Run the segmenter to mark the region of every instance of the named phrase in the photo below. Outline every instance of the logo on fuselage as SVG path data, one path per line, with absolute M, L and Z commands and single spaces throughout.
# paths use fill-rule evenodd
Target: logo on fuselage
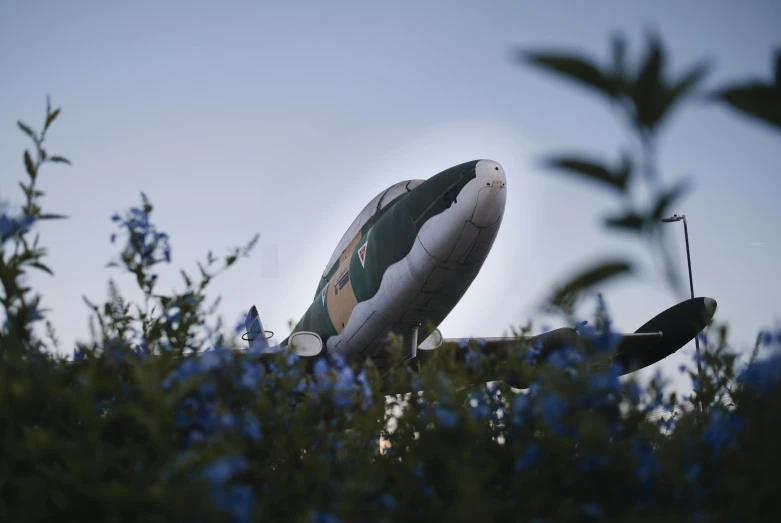
M 358 253 L 359 259 L 362 265 L 362 267 L 365 267 L 365 263 L 366 253 L 368 241 L 367 241 L 359 248 Z

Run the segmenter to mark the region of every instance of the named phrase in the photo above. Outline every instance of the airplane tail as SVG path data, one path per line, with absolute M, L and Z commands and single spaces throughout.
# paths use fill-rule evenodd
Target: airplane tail
M 256 306 L 253 305 L 249 311 L 245 321 L 246 333 L 246 337 L 241 337 L 245 340 L 248 341 L 250 350 L 256 350 L 265 351 L 269 346 L 268 339 L 262 325 Z

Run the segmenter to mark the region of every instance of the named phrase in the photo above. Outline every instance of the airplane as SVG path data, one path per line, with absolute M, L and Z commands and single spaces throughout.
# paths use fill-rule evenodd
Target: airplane
M 256 306 L 252 306 L 246 318 L 244 340 L 248 341 L 250 350 L 265 353 L 292 351 L 305 359 L 339 354 L 348 364 L 363 364 L 371 360 L 380 373 L 386 373 L 399 358 L 388 341 L 391 332 L 402 339 L 407 362 L 421 361 L 441 347 L 455 344 L 461 347 L 472 340 L 483 353 L 511 355 L 509 349 L 518 343 L 518 336 L 474 339 L 445 339 L 437 327 L 461 299 L 480 270 L 490 251 L 502 222 L 506 204 L 507 180 L 503 167 L 497 161 L 482 159 L 466 162 L 449 168 L 425 180 L 405 180 L 392 185 L 375 196 L 361 211 L 341 238 L 318 281 L 312 302 L 289 336 L 276 346 L 268 344 L 272 333 L 264 330 Z M 690 341 L 709 323 L 718 305 L 712 298 L 692 298 L 667 309 L 634 332 L 620 335 L 612 361 L 620 363 L 623 375 L 649 366 L 671 355 Z M 575 328 L 562 328 L 525 339 L 548 353 L 566 345 L 581 347 L 583 341 Z M 526 384 L 515 381 L 512 386 L 523 389 Z

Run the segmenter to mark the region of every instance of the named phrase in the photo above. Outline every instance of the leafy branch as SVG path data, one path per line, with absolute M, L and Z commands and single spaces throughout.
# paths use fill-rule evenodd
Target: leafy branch
M 30 240 L 29 235 L 34 224 L 38 221 L 64 219 L 63 215 L 43 213 L 39 200 L 45 194 L 36 185 L 43 165 L 47 163 L 71 163 L 60 155 L 49 155 L 44 146 L 47 132 L 60 113 L 60 108 L 52 110 L 49 98 L 47 97 L 46 117 L 41 131 L 37 132 L 21 121 L 17 122 L 18 128 L 33 140 L 34 147 L 33 154 L 27 148 L 23 154 L 23 162 L 28 179 L 27 183 L 20 181 L 19 185 L 26 199 L 19 216 L 12 215 L 9 204 L 5 204 L 0 220 L 0 282 L 3 292 L 0 301 L 5 311 L 6 321 L 0 333 L 0 349 L 8 356 L 12 354 L 22 354 L 27 348 L 40 346 L 42 342 L 35 340 L 32 330 L 32 323 L 41 319 L 46 311 L 40 308 L 40 294 L 31 294 L 31 289 L 22 282 L 29 269 L 37 269 L 52 275 L 51 269 L 42 262 L 47 252 L 39 243 L 39 234 Z

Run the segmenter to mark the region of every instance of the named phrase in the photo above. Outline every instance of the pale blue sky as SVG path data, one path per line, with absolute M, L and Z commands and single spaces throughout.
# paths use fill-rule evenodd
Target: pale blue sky
M 604 253 L 629 251 L 644 259 L 648 253 L 625 239 L 604 234 L 597 220 L 616 204 L 589 187 L 541 170 L 537 161 L 541 153 L 570 148 L 614 154 L 623 138 L 617 120 L 595 96 L 509 60 L 514 45 L 575 48 L 607 58 L 610 31 L 624 29 L 637 52 L 645 28 L 657 27 L 671 51 L 674 72 L 704 56 L 714 61 L 709 86 L 754 75 L 771 76 L 771 54 L 781 43 L 781 4 L 775 1 L 699 2 L 320 2 L 281 7 L 256 2 L 18 2 L 0 2 L 0 198 L 22 201 L 15 181 L 23 175 L 20 152 L 27 144 L 14 121 L 40 122 L 47 92 L 64 111 L 50 135 L 51 151 L 70 157 L 73 168 L 54 167 L 43 172 L 44 207 L 72 218 L 41 227 L 56 277 L 34 276 L 68 351 L 74 339 L 87 337 L 87 312 L 80 295 L 99 300 L 106 295 L 106 281 L 117 272 L 103 267 L 113 254 L 110 215 L 136 204 L 143 189 L 156 206 L 155 221 L 172 236 L 174 265 L 163 274 L 162 287 L 178 284 L 178 267 L 194 268 L 194 260 L 261 233 L 259 250 L 215 282 L 214 291 L 223 295 L 222 311 L 230 324 L 252 304 L 257 304 L 266 327 L 286 335 L 288 319 L 298 319 L 312 299 L 318 278 L 344 230 L 369 199 L 399 179 L 425 178 L 462 161 L 486 157 L 502 162 L 508 174 L 507 213 L 499 236 L 480 276 L 441 328 L 446 336 L 497 336 L 530 317 L 546 290 L 582 261 Z M 673 116 L 660 151 L 666 179 L 689 173 L 696 190 L 672 211 L 689 215 L 695 293 L 719 300 L 718 320 L 729 320 L 735 345 L 748 348 L 758 330 L 781 317 L 781 204 L 781 135 L 716 106 L 695 105 Z M 638 281 L 605 289 L 618 328 L 631 331 L 677 301 L 649 266 Z M 262 277 L 262 249 L 279 252 L 278 278 Z M 676 255 L 685 271 L 682 227 L 675 224 Z M 661 365 L 674 378 L 685 355 L 675 355 Z M 124 290 L 132 288 L 131 278 L 118 278 Z

